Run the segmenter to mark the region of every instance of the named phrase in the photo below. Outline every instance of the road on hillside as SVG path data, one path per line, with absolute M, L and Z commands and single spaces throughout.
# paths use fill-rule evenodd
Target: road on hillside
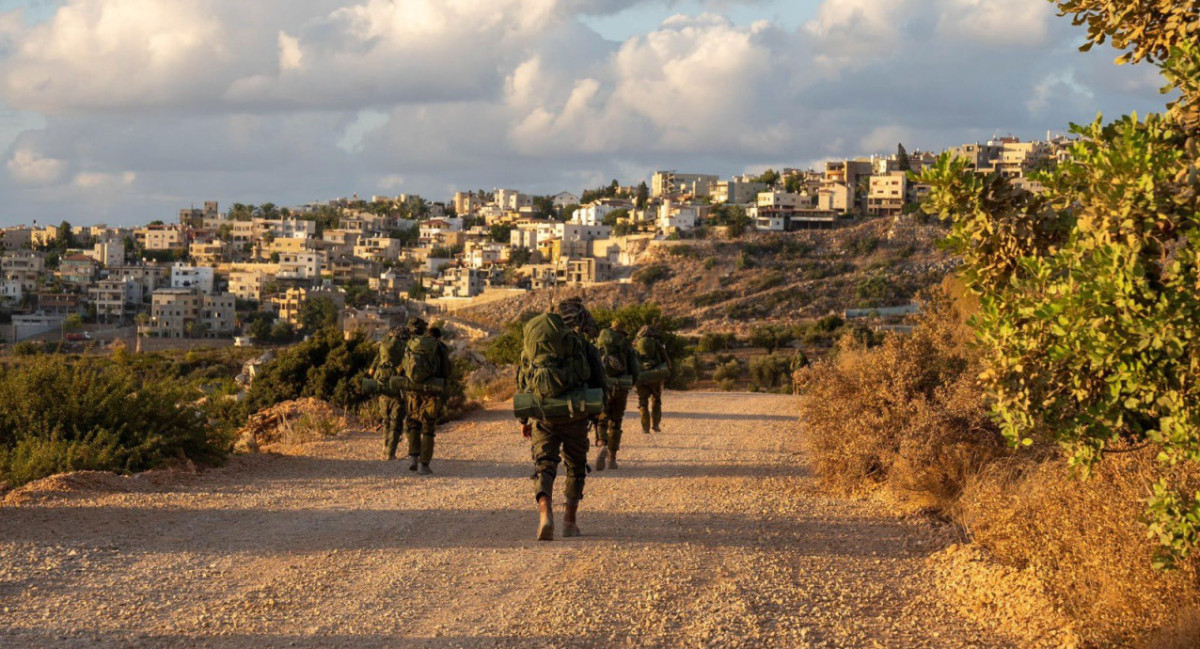
M 0 647 L 432 647 L 996 647 L 1008 643 L 963 620 L 938 603 L 924 560 L 944 542 L 945 534 L 922 520 L 896 520 L 881 504 L 849 501 L 827 494 L 805 468 L 793 398 L 772 395 L 667 393 L 663 433 L 644 437 L 631 416 L 619 470 L 592 473 L 580 514 L 583 537 L 538 544 L 528 447 L 504 406 L 479 412 L 439 433 L 434 477 L 415 477 L 402 462 L 380 462 L 380 438 L 362 431 L 304 447 L 304 455 L 250 458 L 149 492 L 72 494 L 0 508 Z

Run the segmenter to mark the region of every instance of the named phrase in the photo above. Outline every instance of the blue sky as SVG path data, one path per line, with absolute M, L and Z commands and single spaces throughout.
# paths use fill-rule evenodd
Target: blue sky
M 53 2 L 0 2 L 0 227 L 32 221 L 125 224 L 173 218 L 179 207 L 210 201 L 294 205 L 342 196 L 411 193 L 442 201 L 461 189 L 507 187 L 547 194 L 596 186 L 615 178 L 632 184 L 661 168 L 732 175 L 773 167 L 818 165 L 826 159 L 893 152 L 900 141 L 910 149 L 937 149 L 1008 133 L 1028 138 L 1065 130 L 1068 122 L 1162 107 L 1155 70 L 1139 66 L 1114 67 L 1112 49 L 1076 52 L 1081 33 L 1043 0 L 554 0 L 65 0 Z

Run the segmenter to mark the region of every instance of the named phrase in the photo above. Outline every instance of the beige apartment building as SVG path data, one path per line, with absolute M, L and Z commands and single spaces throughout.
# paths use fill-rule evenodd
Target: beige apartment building
M 6 251 L 0 258 L 0 274 L 4 280 L 19 282 L 24 292 L 33 292 L 37 290 L 40 278 L 45 268 L 45 261 L 42 253 L 26 250 Z
M 330 299 L 336 305 L 339 315 L 339 324 L 345 305 L 345 292 L 338 290 L 330 290 L 294 288 L 287 290 L 283 295 L 273 298 L 272 302 L 276 305 L 279 319 L 290 323 L 299 327 L 302 307 L 307 300 L 322 297 Z
M 235 297 L 231 294 L 206 295 L 195 289 L 169 288 L 155 291 L 152 298 L 150 323 L 139 328 L 139 333 L 160 337 L 177 338 L 208 338 L 229 336 L 234 333 L 236 322 Z
M 270 276 L 263 272 L 257 271 L 234 271 L 229 274 L 229 292 L 239 299 L 260 301 L 263 289 L 268 282 Z
M 896 216 L 902 214 L 906 203 L 908 191 L 908 182 L 906 173 L 901 171 L 895 171 L 884 175 L 874 175 L 870 179 L 867 210 L 869 214 L 884 216 Z
M 679 173 L 672 171 L 659 171 L 652 176 L 651 191 L 651 196 L 656 198 L 670 195 L 687 194 L 697 197 L 709 196 L 710 187 L 720 181 L 720 177 L 716 175 Z
M 163 251 L 175 251 L 182 252 L 187 250 L 187 242 L 184 232 L 179 228 L 172 226 L 148 226 L 134 230 L 134 236 L 139 246 L 146 250 Z

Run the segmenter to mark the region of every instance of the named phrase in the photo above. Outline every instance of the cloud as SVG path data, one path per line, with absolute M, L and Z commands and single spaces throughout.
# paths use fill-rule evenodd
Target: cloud
M 30 25 L 17 13 L 0 14 L 0 91 L 9 112 L 38 118 L 0 121 L 0 147 L 8 146 L 0 179 L 0 225 L 26 213 L 79 211 L 82 219 L 167 217 L 182 204 L 208 199 L 288 204 L 356 193 L 425 193 L 438 200 L 449 186 L 476 189 L 503 185 L 553 193 L 619 178 L 630 181 L 658 167 L 728 172 L 832 157 L 889 152 L 902 140 L 910 149 L 946 146 L 1003 132 L 1033 135 L 1095 114 L 1161 106 L 1153 76 L 1141 68 L 1113 68 L 1110 56 L 1075 54 L 1076 32 L 1041 0 L 825 0 L 798 30 L 768 22 L 734 23 L 712 2 L 708 13 L 678 14 L 619 43 L 604 39 L 581 18 L 617 14 L 642 3 L 674 6 L 667 0 L 234 0 L 65 0 L 48 21 Z M 769 16 L 783 0 L 743 0 Z
M 53 158 L 44 157 L 30 149 L 22 148 L 14 151 L 6 164 L 7 171 L 17 182 L 26 185 L 46 185 L 54 183 L 62 177 L 69 166 L 66 161 Z

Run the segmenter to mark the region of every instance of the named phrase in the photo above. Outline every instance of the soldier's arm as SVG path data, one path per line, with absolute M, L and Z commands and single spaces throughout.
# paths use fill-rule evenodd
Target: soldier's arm
M 626 365 L 635 385 L 639 378 L 641 370 L 640 369 L 641 364 L 640 359 L 636 351 L 630 343 L 626 342 Z
M 595 346 L 585 341 L 586 349 L 586 355 L 589 366 L 589 375 L 588 384 L 590 388 L 601 388 L 607 390 L 607 375 L 599 352 Z

